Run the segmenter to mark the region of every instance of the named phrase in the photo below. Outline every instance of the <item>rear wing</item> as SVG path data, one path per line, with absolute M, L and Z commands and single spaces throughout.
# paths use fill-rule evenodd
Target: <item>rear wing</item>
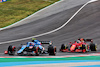
M 52 43 L 52 41 L 40 41 L 42 45 L 43 44 L 47 44 L 51 45 Z
M 85 42 L 93 42 L 93 39 L 85 39 Z

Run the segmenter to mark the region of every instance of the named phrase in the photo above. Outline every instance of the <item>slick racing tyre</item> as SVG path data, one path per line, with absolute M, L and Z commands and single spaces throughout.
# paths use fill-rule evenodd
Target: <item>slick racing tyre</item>
M 61 46 L 61 49 L 65 49 L 65 45 L 63 43 Z
M 92 43 L 90 45 L 90 50 L 93 51 L 97 51 L 97 45 Z
M 16 50 L 15 46 L 10 45 L 8 48 L 8 54 L 10 55 L 14 55 Z
M 56 47 L 54 47 L 51 45 L 48 46 L 48 51 L 49 55 L 56 55 Z

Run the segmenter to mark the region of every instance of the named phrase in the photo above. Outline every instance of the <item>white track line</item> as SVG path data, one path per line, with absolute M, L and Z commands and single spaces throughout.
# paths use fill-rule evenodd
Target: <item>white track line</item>
M 39 37 L 45 35 L 55 32 L 61 29 L 67 25 L 79 12 L 87 5 L 92 2 L 98 1 L 96 0 L 91 0 L 86 3 L 77 11 L 76 12 L 68 21 L 61 26 L 56 29 L 53 30 L 48 32 L 37 35 L 25 38 L 14 40 L 10 41 L 2 42 L 0 44 L 4 44 L 14 42 L 25 40 L 30 39 L 35 37 Z
M 90 54 L 86 54 L 74 55 L 70 55 L 58 56 L 0 56 L 0 58 L 61 58 L 74 57 L 79 57 L 92 56 L 100 56 L 100 53 L 92 53 Z M 3 54 L 5 53 L 0 53 Z

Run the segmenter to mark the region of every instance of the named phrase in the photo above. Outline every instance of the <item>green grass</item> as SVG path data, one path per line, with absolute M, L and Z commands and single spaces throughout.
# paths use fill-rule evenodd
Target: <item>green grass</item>
M 54 3 L 55 2 L 60 1 L 58 0 L 9 0 L 9 1 L 1 3 L 0 4 L 0 28 L 10 25 L 22 19 L 23 19 L 28 16 L 43 8 L 49 5 Z

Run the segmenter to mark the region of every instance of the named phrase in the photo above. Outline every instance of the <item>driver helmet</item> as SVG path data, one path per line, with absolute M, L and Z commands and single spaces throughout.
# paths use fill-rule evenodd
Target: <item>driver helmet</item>
M 79 41 L 84 42 L 84 39 L 82 38 L 79 39 L 81 40 Z
M 32 45 L 32 43 L 28 44 L 31 45 Z
M 32 42 L 35 42 L 33 41 L 37 39 L 36 38 L 32 38 Z

